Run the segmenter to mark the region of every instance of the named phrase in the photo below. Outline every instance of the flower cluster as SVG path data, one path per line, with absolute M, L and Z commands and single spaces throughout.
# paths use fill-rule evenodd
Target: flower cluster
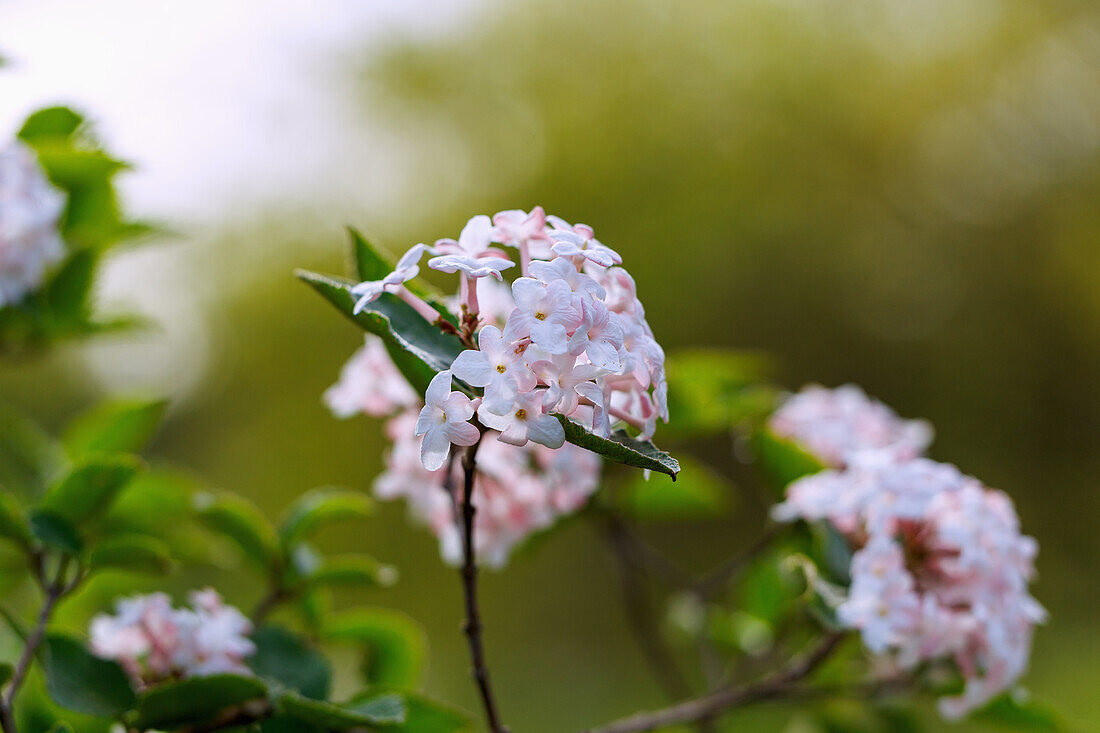
M 461 538 L 457 525 L 456 506 L 460 504 L 463 484 L 462 469 L 455 460 L 449 482 L 446 467 L 429 471 L 421 461 L 421 439 L 413 435 L 421 404 L 408 385 L 390 359 L 380 339 L 368 335 L 366 346 L 354 355 L 342 371 L 340 381 L 324 394 L 333 413 L 345 417 L 357 412 L 377 417 L 391 416 L 384 429 L 394 444 L 385 456 L 386 470 L 375 480 L 374 491 L 379 499 L 405 498 L 412 518 L 429 527 L 439 540 L 444 561 L 457 565 L 462 561 Z M 569 444 L 556 451 L 531 442 L 521 447 L 490 439 L 480 447 L 472 500 L 476 508 L 474 536 L 476 556 L 488 566 L 503 567 L 514 547 L 535 532 L 547 528 L 561 516 L 579 509 L 598 486 L 601 460 L 594 454 Z
M 932 441 L 933 433 L 930 424 L 922 420 L 901 420 L 888 406 L 870 398 L 856 385 L 845 385 L 833 390 L 812 384 L 786 400 L 770 419 L 769 426 L 775 434 L 798 441 L 827 465 L 842 469 L 854 454 L 870 450 L 881 451 L 900 459 L 906 459 L 921 455 Z
M 595 239 L 593 229 L 583 224 L 572 225 L 537 208 L 529 212 L 513 210 L 471 218 L 457 240 L 440 239 L 431 247 L 420 243 L 403 255 L 394 271 L 379 281 L 363 282 L 353 288 L 359 311 L 386 292 L 399 296 L 432 321 L 439 315 L 405 286 L 419 271 L 419 261 L 429 253 L 428 268 L 461 275 L 458 308 L 470 348 L 456 358 L 449 371 L 440 372 L 428 390 L 414 434 L 422 437 L 423 467 L 433 471 L 444 466 L 452 445 L 467 446 L 478 440 L 479 433 L 472 420 L 499 433 L 499 440 L 519 447 L 531 442 L 559 449 L 566 439 L 558 415 L 587 423 L 597 435 L 609 436 L 613 422 L 624 422 L 650 438 L 658 417 L 668 421 L 664 355 L 648 324 L 633 281 L 616 252 Z M 521 275 L 510 284 L 510 299 L 493 293 L 495 309 L 507 303 L 506 312 L 483 317 L 481 286 L 504 282 L 502 273 L 516 265 L 497 244 L 517 250 Z M 452 388 L 452 377 L 484 392 L 475 400 Z M 475 349 L 472 338 L 479 324 Z
M 1038 543 L 1023 534 L 1009 497 L 948 465 L 915 455 L 927 444 L 928 430 L 918 430 L 851 387 L 831 395 L 815 389 L 791 399 L 801 404 L 783 406 L 774 422 L 816 442 L 808 446 L 842 465 L 796 481 L 788 489 L 786 500 L 772 510 L 778 520 L 827 521 L 842 533 L 855 550 L 850 567 L 851 584 L 846 599 L 836 608 L 840 624 L 859 631 L 866 647 L 875 654 L 887 654 L 904 670 L 928 661 L 953 660 L 967 682 L 961 694 L 939 700 L 942 715 L 954 719 L 985 703 L 1015 683 L 1027 668 L 1034 625 L 1045 620 L 1045 611 L 1029 593 Z M 822 425 L 813 425 L 811 415 L 821 415 Z
M 251 623 L 235 608 L 224 604 L 220 596 L 211 588 L 190 593 L 191 608 L 173 608 L 167 594 L 159 593 L 117 600 L 115 615 L 101 614 L 92 620 L 90 629 L 91 649 L 97 656 L 119 662 L 137 688 L 141 688 L 170 679 L 226 673 L 251 674 L 243 660 L 255 653 L 255 646 L 248 636 L 252 630 Z
M 28 293 L 36 289 L 42 282 L 48 267 L 61 259 L 65 249 L 58 233 L 58 222 L 64 207 L 64 196 L 49 183 L 33 151 L 23 143 L 15 142 L 0 150 L 0 307 L 19 302 Z

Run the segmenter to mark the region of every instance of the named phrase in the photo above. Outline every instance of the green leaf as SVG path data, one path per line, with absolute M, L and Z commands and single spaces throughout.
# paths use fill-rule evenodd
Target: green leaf
M 417 694 L 402 693 L 407 711 L 405 723 L 386 728 L 388 733 L 456 733 L 473 731 L 473 722 L 469 716 L 464 713 Z M 348 705 L 354 706 L 354 702 Z
M 251 638 L 256 645 L 256 653 L 248 659 L 249 667 L 259 676 L 279 683 L 288 689 L 295 690 L 305 697 L 322 700 L 328 697 L 332 674 L 331 667 L 323 655 L 301 636 L 278 626 L 263 626 L 252 633 Z
M 172 565 L 168 546 L 162 541 L 146 535 L 118 535 L 101 540 L 94 545 L 91 551 L 88 564 L 91 571 L 118 570 L 149 574 L 163 574 L 168 572 Z
M 90 653 L 80 641 L 64 635 L 49 634 L 45 644 L 45 668 L 47 688 L 51 697 L 56 704 L 66 709 L 90 715 L 108 718 L 116 718 L 133 706 L 135 696 L 128 679 L 122 668 L 116 662 L 98 658 Z
M 71 109 L 61 106 L 40 109 L 28 117 L 18 134 L 19 138 L 29 143 L 34 143 L 50 139 L 59 139 L 63 140 L 71 137 L 83 123 L 83 118 Z
M 701 463 L 693 460 L 680 461 L 681 472 L 673 484 L 653 481 L 640 474 L 633 474 L 618 496 L 621 510 L 638 519 L 657 520 L 691 520 L 715 518 L 726 515 L 732 504 L 734 495 L 729 482 L 722 476 Z
M 669 408 L 674 417 L 667 430 L 680 437 L 688 437 L 725 432 L 742 422 L 762 419 L 774 410 L 776 402 L 776 391 L 762 383 L 773 370 L 771 360 L 763 354 L 749 352 L 716 350 L 681 351 L 670 355 L 666 363 L 669 382 Z
M 67 518 L 45 511 L 35 510 L 30 514 L 29 523 L 32 535 L 46 547 L 72 555 L 79 555 L 83 549 L 83 541 L 78 531 Z
M 31 539 L 30 529 L 22 509 L 14 497 L 5 491 L 0 490 L 0 530 L 0 536 L 10 539 L 21 545 L 27 545 Z
M 137 453 L 144 447 L 161 423 L 168 404 L 166 400 L 128 399 L 104 402 L 76 419 L 69 427 L 64 438 L 64 444 L 70 456 L 78 458 L 92 452 L 120 452 Z
M 352 242 L 356 273 L 361 281 L 374 281 L 381 280 L 393 271 L 393 266 L 390 261 L 379 252 L 378 248 L 366 239 L 359 231 L 352 227 L 348 227 L 347 230 Z
M 369 517 L 373 509 L 373 501 L 364 494 L 344 489 L 318 489 L 307 493 L 290 506 L 279 530 L 279 534 L 284 547 L 288 547 L 312 534 L 320 526 L 329 523 Z
M 1023 691 L 1015 691 L 1002 694 L 972 715 L 973 719 L 993 724 L 999 727 L 1031 731 L 1068 731 L 1069 727 L 1055 709 L 1045 702 L 1032 699 Z
M 210 528 L 227 536 L 239 546 L 247 557 L 260 567 L 268 570 L 278 567 L 280 560 L 280 551 L 278 537 L 274 527 L 254 504 L 239 496 L 228 494 L 217 495 L 200 494 L 195 497 L 195 506 L 201 520 Z
M 292 692 L 287 692 L 278 699 L 279 710 L 283 713 L 309 724 L 326 729 L 339 731 L 373 725 L 387 726 L 401 723 L 405 720 L 406 710 L 403 699 L 399 695 L 388 694 L 366 700 L 352 709 L 327 702 L 309 699 Z
M 52 277 L 45 289 L 45 295 L 49 310 L 51 328 L 56 335 L 60 335 L 79 332 L 90 316 L 91 309 L 90 298 L 98 260 L 98 253 L 91 249 L 81 249 L 70 256 Z
M 564 428 L 566 441 L 596 453 L 613 462 L 663 473 L 671 477 L 675 481 L 680 469 L 678 461 L 665 452 L 658 449 L 649 441 L 636 440 L 621 430 L 613 431 L 608 439 L 596 435 L 583 426 L 562 415 L 555 415 Z
M 14 673 L 14 666 L 9 662 L 0 663 L 0 687 L 3 687 L 12 677 Z
M 61 188 L 68 190 L 85 186 L 104 183 L 120 170 L 126 168 L 126 164 L 114 159 L 104 152 L 93 148 L 74 147 L 67 141 L 55 141 L 42 139 L 35 143 L 39 158 L 51 181 Z
M 140 698 L 132 725 L 139 729 L 168 729 L 178 726 L 209 721 L 228 708 L 266 697 L 268 693 L 268 686 L 260 678 L 230 674 L 220 674 L 210 676 L 186 678 L 182 680 L 163 683 L 146 691 Z
M 381 563 L 369 556 L 361 554 L 346 554 L 323 558 L 317 567 L 308 574 L 305 579 L 312 586 L 331 586 L 352 585 L 382 587 L 390 587 L 398 580 L 398 573 L 396 568 Z
M 775 488 L 781 492 L 790 484 L 802 477 L 820 472 L 826 468 L 821 461 L 794 442 L 780 437 L 765 429 L 754 433 L 753 440 L 757 455 L 758 464 Z
M 322 630 L 322 638 L 328 641 L 357 644 L 366 650 L 363 671 L 368 683 L 404 689 L 413 688 L 419 683 L 427 653 L 427 638 L 422 628 L 406 614 L 392 609 L 380 608 L 360 608 L 330 615 Z
M 46 493 L 39 506 L 43 510 L 66 519 L 75 525 L 79 525 L 97 517 L 107 511 L 116 497 L 133 477 L 143 468 L 143 463 L 135 456 L 120 454 L 90 457 L 76 466 Z
M 52 726 L 47 733 L 74 733 L 74 730 L 71 725 L 63 721 L 59 721 Z
M 0 405 L 0 486 L 12 491 L 18 491 L 26 497 L 34 497 L 44 491 L 53 476 L 64 463 L 64 454 L 60 446 L 34 422 Z
M 408 358 L 395 360 L 398 367 L 416 390 L 424 394 L 430 381 L 438 372 L 448 369 L 463 347 L 457 336 L 442 331 L 435 325 L 427 321 L 409 305 L 391 294 L 385 293 L 358 314 L 352 313 L 356 298 L 350 293 L 351 283 L 306 271 L 297 271 L 297 276 L 312 287 L 342 313 L 365 330 L 382 338 L 393 355 L 395 348 L 406 353 Z

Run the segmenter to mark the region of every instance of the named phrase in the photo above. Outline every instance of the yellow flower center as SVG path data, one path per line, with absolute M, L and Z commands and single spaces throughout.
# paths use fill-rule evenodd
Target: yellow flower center
M 501 374 L 505 373 L 507 369 L 506 365 L 502 364 L 498 364 L 496 367 L 496 371 Z
M 540 311 L 535 313 L 535 318 L 541 321 L 546 319 L 546 314 Z
M 527 417 L 527 413 L 525 409 L 520 409 L 515 412 L 515 417 L 520 420 L 525 420 Z

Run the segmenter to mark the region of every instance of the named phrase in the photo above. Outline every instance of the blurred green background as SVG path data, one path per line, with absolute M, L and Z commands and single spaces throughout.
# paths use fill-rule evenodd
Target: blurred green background
M 141 255 L 152 278 L 188 278 L 204 313 L 198 324 L 207 361 L 199 384 L 179 400 L 153 451 L 156 462 L 185 466 L 213 484 L 250 496 L 273 515 L 303 489 L 331 483 L 367 488 L 381 466 L 381 424 L 364 419 L 338 423 L 319 401 L 361 336 L 290 275 L 294 266 L 344 272 L 346 218 L 395 249 L 457 233 L 469 215 L 542 203 L 548 211 L 595 225 L 598 238 L 619 250 L 636 279 L 654 331 L 666 349 L 707 346 L 760 349 L 776 355 L 783 384 L 856 382 L 906 416 L 929 418 L 939 433 L 932 453 L 1014 496 L 1025 530 L 1042 544 L 1035 595 L 1052 611 L 1050 624 L 1038 632 L 1028 687 L 1058 703 L 1074 721 L 1100 721 L 1097 557 L 1100 550 L 1100 286 L 1100 9 L 1092 2 L 989 0 L 599 2 L 541 1 L 485 3 L 472 24 L 419 41 L 395 41 L 343 61 L 339 94 L 353 88 L 367 136 L 383 129 L 405 153 L 401 170 L 362 170 L 364 187 L 391 188 L 382 205 L 255 209 L 197 234 L 174 222 L 181 235 Z M 489 657 L 505 716 L 515 731 L 565 731 L 663 702 L 624 629 L 612 563 L 591 528 L 573 522 L 483 584 Z M 439 697 L 476 709 L 459 622 L 459 578 L 439 562 L 433 537 L 405 522 L 401 505 L 387 505 L 375 522 L 324 538 L 324 545 L 362 547 L 402 569 L 397 589 L 341 599 L 403 608 L 427 626 L 433 647 L 427 687 Z M 0 366 L 0 394 L 54 428 L 104 390 L 83 368 L 83 348 L 67 347 L 44 359 Z M 767 508 L 751 489 L 725 522 L 645 527 L 646 536 L 700 572 L 753 539 Z M 245 607 L 254 602 L 259 583 L 241 570 L 174 578 L 177 589 L 209 580 Z M 795 711 L 784 708 L 734 716 L 731 729 L 782 729 Z M 730 477 L 742 475 L 729 443 L 715 440 L 694 450 Z M 100 581 L 66 616 L 75 624 L 114 594 L 111 581 Z M 143 352 L 111 347 L 127 375 L 143 373 Z M 316 180 L 287 180 L 289 194 L 318 185 Z

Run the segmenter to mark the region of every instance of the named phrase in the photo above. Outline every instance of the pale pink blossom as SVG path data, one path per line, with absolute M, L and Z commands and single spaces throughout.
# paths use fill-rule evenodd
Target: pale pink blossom
M 514 266 L 514 262 L 503 258 L 495 257 L 476 258 L 464 255 L 449 254 L 435 257 L 429 260 L 428 264 L 430 268 L 449 274 L 461 271 L 466 277 L 475 278 L 492 277 L 499 281 L 503 280 L 501 272 Z
M 515 348 L 513 339 L 507 337 L 495 326 L 489 325 L 482 328 L 478 336 L 480 350 L 467 350 L 460 353 L 453 363 L 451 369 L 454 376 L 472 386 L 484 388 L 483 404 L 490 409 L 506 409 L 513 401 L 517 392 L 528 392 L 534 389 L 538 379 L 522 358 L 523 350 Z
M 488 256 L 497 256 L 502 252 L 492 246 L 494 231 L 492 223 L 488 216 L 479 215 L 471 218 L 464 227 L 457 241 L 453 239 L 441 239 L 436 241 L 435 250 L 440 254 L 448 254 L 477 259 Z
M 573 295 L 567 283 L 558 279 L 548 284 L 529 278 L 519 278 L 513 284 L 512 289 L 516 304 L 516 308 L 509 317 L 509 325 L 517 336 L 529 336 L 536 345 L 550 353 L 563 353 L 568 350 L 568 336 L 581 323 L 582 317 L 573 300 Z
M 364 346 L 357 350 L 342 368 L 339 380 L 324 393 L 323 398 L 330 410 L 339 418 L 346 418 L 359 414 L 380 417 L 388 415 L 417 403 L 420 399 L 394 365 L 380 337 L 367 334 Z
M 612 315 L 600 301 L 593 300 L 584 304 L 582 321 L 570 337 L 569 344 L 569 353 L 576 355 L 585 354 L 594 366 L 614 372 L 620 371 L 622 365 L 622 358 L 620 354 L 624 347 L 624 334 L 617 320 L 612 320 Z
M 223 673 L 252 674 L 244 661 L 256 652 L 256 647 L 248 637 L 253 626 L 239 610 L 225 604 L 215 591 L 207 589 L 190 594 L 192 608 L 173 608 L 167 594 L 159 593 L 117 600 L 115 615 L 100 614 L 90 624 L 90 643 L 93 653 L 102 658 L 118 661 L 136 687 L 141 688 L 170 679 Z
M 542 396 L 536 391 L 516 395 L 508 409 L 499 413 L 490 411 L 487 405 L 483 404 L 478 410 L 478 417 L 483 424 L 501 432 L 499 440 L 514 445 L 521 446 L 530 441 L 552 448 L 560 448 L 565 441 L 564 429 L 556 417 L 543 413 Z
M 65 205 L 65 196 L 48 181 L 33 150 L 21 142 L 15 141 L 0 150 L 0 308 L 18 302 L 41 285 L 50 266 L 60 261 L 64 254 L 64 246 L 59 233 L 59 221 Z
M 579 405 L 582 398 L 590 396 L 593 390 L 601 391 L 593 381 L 606 374 L 606 370 L 589 363 L 577 363 L 576 357 L 570 354 L 551 355 L 548 359 L 533 362 L 530 368 L 542 383 L 547 386 L 543 400 L 543 405 L 547 411 L 569 415 L 573 413 Z
M 597 299 L 602 301 L 606 296 L 606 291 L 597 281 L 590 276 L 577 270 L 568 258 L 558 258 L 551 261 L 536 260 L 530 263 L 530 275 L 535 279 L 547 284 L 557 280 L 564 280 L 569 286 L 571 291 L 578 296 Z
M 498 212 L 492 219 L 494 226 L 492 237 L 495 241 L 519 249 L 522 263 L 530 262 L 530 257 L 545 258 L 550 256 L 550 238 L 546 231 L 546 216 L 542 206 L 535 206 L 530 213 L 518 209 Z M 523 275 L 528 274 L 525 269 Z
M 790 396 L 770 419 L 769 426 L 775 434 L 797 441 L 828 465 L 842 467 L 848 463 L 854 454 L 867 451 L 882 451 L 900 460 L 920 456 L 931 442 L 933 433 L 930 425 L 926 421 L 900 419 L 889 407 L 870 398 L 856 385 L 846 385 L 832 390 L 811 384 L 797 394 Z
M 566 257 L 587 260 L 599 266 L 608 267 L 622 262 L 620 255 L 594 238 L 573 230 L 554 230 L 549 234 L 554 243 L 551 248 L 554 254 L 560 257 Z
M 478 429 L 468 421 L 473 417 L 477 404 L 461 392 L 451 391 L 452 373 L 448 370 L 439 373 L 431 380 L 425 395 L 425 406 L 421 409 L 415 428 L 415 436 L 423 436 L 421 458 L 425 467 L 430 470 L 436 470 L 443 466 L 450 453 L 451 445 L 470 446 L 477 442 L 480 436 Z
M 358 315 L 367 305 L 376 300 L 385 292 L 396 292 L 407 282 L 419 275 L 419 262 L 426 252 L 431 252 L 431 248 L 423 244 L 417 244 L 408 250 L 400 259 L 392 272 L 381 280 L 375 281 L 366 281 L 351 287 L 351 293 L 358 298 L 352 311 Z

